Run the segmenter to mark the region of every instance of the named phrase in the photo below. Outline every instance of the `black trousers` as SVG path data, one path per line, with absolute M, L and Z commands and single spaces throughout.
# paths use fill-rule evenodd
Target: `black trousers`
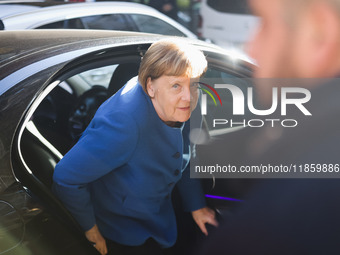
M 129 246 L 120 244 L 115 242 L 111 240 L 106 239 L 106 242 L 108 250 L 108 255 L 174 255 L 171 248 L 163 249 L 154 239 L 150 238 L 142 245 L 138 246 Z

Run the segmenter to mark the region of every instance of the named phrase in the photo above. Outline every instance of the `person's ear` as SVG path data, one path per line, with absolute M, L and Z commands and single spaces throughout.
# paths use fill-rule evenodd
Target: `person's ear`
M 319 75 L 330 76 L 334 75 L 332 69 L 334 68 L 338 69 L 339 67 L 335 67 L 339 60 L 340 31 L 340 20 L 339 16 L 337 12 L 329 3 L 321 1 L 316 1 L 310 8 L 310 16 L 309 20 L 310 24 L 310 54 L 309 58 L 305 61 L 309 61 L 311 74 Z
M 151 77 L 148 77 L 147 80 L 146 88 L 149 96 L 152 98 L 153 98 L 155 94 L 155 90 L 154 83 L 152 81 Z

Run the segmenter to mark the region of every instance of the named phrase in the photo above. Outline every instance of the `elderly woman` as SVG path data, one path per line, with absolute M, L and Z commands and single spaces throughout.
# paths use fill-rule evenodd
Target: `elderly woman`
M 163 254 L 165 248 L 173 246 L 177 238 L 176 222 L 171 200 L 171 194 L 173 187 L 177 182 L 186 210 L 191 211 L 194 219 L 204 234 L 208 234 L 204 223 L 216 224 L 214 212 L 205 206 L 204 198 L 198 180 L 189 179 L 189 170 L 183 171 L 187 168 L 190 158 L 189 125 L 188 120 L 198 101 L 198 89 L 192 85 L 191 78 L 199 78 L 206 69 L 207 63 L 203 53 L 191 46 L 171 40 L 161 40 L 150 47 L 143 58 L 140 66 L 138 78 L 131 79 L 125 86 L 102 105 L 76 145 L 70 150 L 58 164 L 55 169 L 53 190 L 74 216 L 84 230 L 87 238 L 101 254 L 107 254 L 107 251 L 117 254 L 150 254 L 154 255 Z

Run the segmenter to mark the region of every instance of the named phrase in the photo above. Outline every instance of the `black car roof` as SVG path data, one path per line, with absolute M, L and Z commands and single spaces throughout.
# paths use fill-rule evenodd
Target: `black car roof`
M 160 39 L 169 37 L 174 38 L 173 36 L 168 36 L 135 32 L 118 31 L 96 30 L 78 30 L 64 29 L 56 30 L 52 29 L 50 30 L 33 30 L 11 31 L 1 31 L 0 50 L 0 67 L 2 62 L 6 61 L 10 58 L 26 52 L 39 51 L 50 48 L 61 48 L 67 45 L 76 43 L 79 44 L 87 42 L 94 45 L 115 44 L 122 44 L 124 45 L 142 43 L 151 43 Z M 198 40 L 180 37 L 181 40 L 187 41 L 193 44 L 198 44 L 206 48 L 210 48 L 211 50 L 224 51 L 217 46 L 203 42 Z
M 76 50 L 80 50 L 93 47 L 99 50 L 109 47 L 113 47 L 133 45 L 144 45 L 152 43 L 163 38 L 175 38 L 172 36 L 168 36 L 135 32 L 96 30 L 70 30 L 72 29 L 56 30 L 33 30 L 11 31 L 1 31 L 0 50 L 0 69 L 5 70 L 4 67 L 13 64 L 17 69 L 24 65 L 47 57 L 47 55 L 52 56 Z M 233 53 L 230 54 L 218 46 L 194 39 L 180 37 L 181 40 L 184 40 L 194 45 L 198 45 L 202 50 L 212 52 L 222 53 L 223 51 L 229 60 L 225 59 L 223 61 L 234 63 L 249 69 L 249 62 L 246 56 L 233 56 Z M 1 74 L 5 75 L 6 71 Z
M 12 58 L 38 51 L 46 50 L 50 48 L 58 49 L 65 48 L 66 45 L 88 43 L 94 46 L 96 45 L 111 44 L 132 44 L 135 42 L 152 42 L 162 37 L 162 36 L 132 32 L 122 32 L 98 30 L 23 30 L 21 31 L 1 31 L 0 50 L 0 66 L 5 62 L 9 61 Z

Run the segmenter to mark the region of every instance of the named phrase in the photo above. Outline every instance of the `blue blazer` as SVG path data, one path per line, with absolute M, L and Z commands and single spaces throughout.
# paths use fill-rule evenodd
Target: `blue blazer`
M 186 211 L 192 211 L 205 207 L 205 200 L 198 180 L 190 179 L 188 170 L 184 171 L 188 166 L 190 158 L 189 122 L 184 123 L 180 128 L 168 127 L 158 116 L 149 97 L 145 93 L 135 77 L 131 80 L 118 92 L 104 103 L 98 110 L 94 118 L 78 142 L 63 158 L 55 167 L 53 190 L 78 221 L 85 231 L 97 224 L 102 234 L 107 238 L 125 245 L 141 245 L 150 237 L 154 238 L 162 247 L 170 247 L 175 243 L 177 235 L 176 222 L 171 200 L 171 194 L 173 187 L 177 182 Z

